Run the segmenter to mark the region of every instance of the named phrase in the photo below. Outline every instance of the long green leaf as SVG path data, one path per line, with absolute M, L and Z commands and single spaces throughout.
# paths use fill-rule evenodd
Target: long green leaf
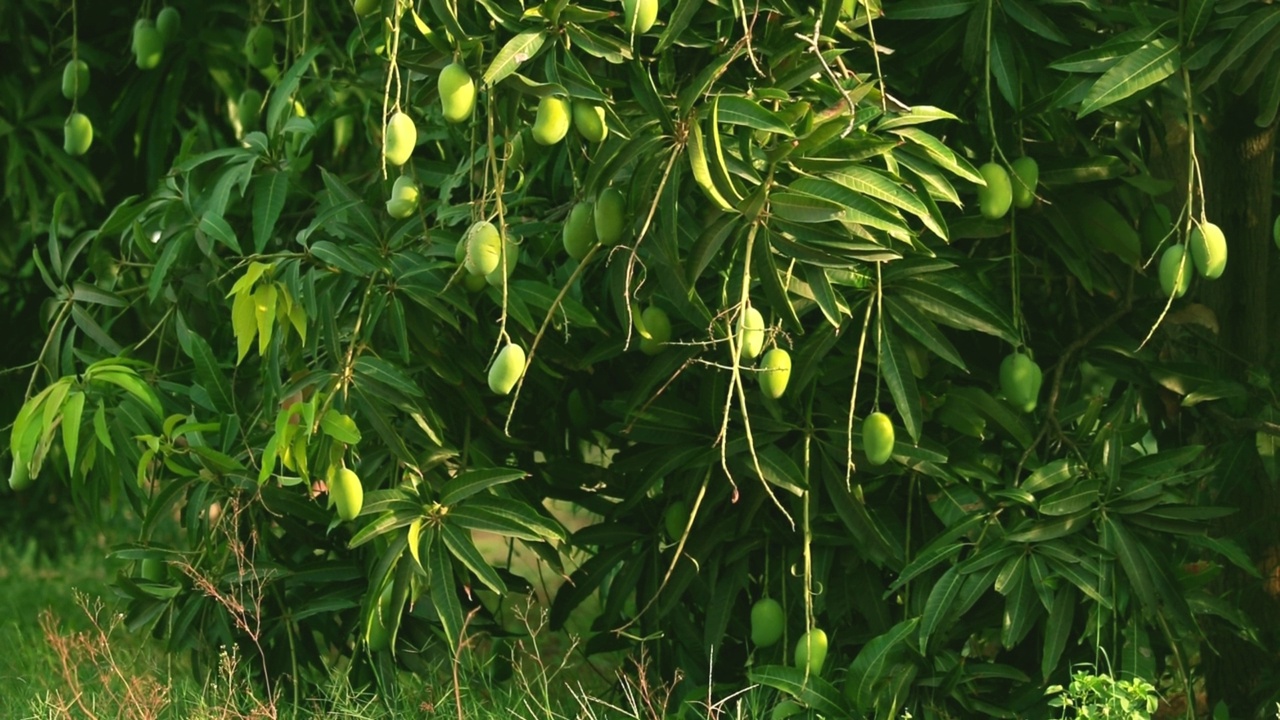
M 892 660 L 906 651 L 908 639 L 917 632 L 919 618 L 912 618 L 899 623 L 888 631 L 870 640 L 859 652 L 850 666 L 850 671 L 847 682 L 851 683 L 845 694 L 852 698 L 855 711 L 864 714 L 874 709 L 876 698 L 876 687 L 886 678 L 885 669 Z
M 439 533 L 433 533 L 428 544 L 426 569 L 429 575 L 430 595 L 437 614 L 442 623 L 445 634 L 451 648 L 457 649 L 462 638 L 463 620 L 462 607 L 457 595 L 458 587 L 454 577 L 453 567 L 445 542 Z
M 488 488 L 522 479 L 528 475 L 525 471 L 511 468 L 483 468 L 465 471 L 447 482 L 441 492 L 441 505 L 452 506 L 459 502 L 479 493 Z
M 831 717 L 846 717 L 847 713 L 840 694 L 830 683 L 820 677 L 811 675 L 806 679 L 803 669 L 785 666 L 771 665 L 761 665 L 750 670 L 748 678 L 751 683 L 773 688 L 793 697 L 818 712 Z
M 1106 71 L 1090 89 L 1077 116 L 1082 118 L 1095 111 L 1116 103 L 1167 78 L 1177 71 L 1179 66 L 1179 45 L 1176 41 L 1165 38 L 1157 38 L 1129 54 L 1113 67 Z
M 956 566 L 952 566 L 938 579 L 927 598 L 921 618 L 919 643 L 922 652 L 928 652 L 928 641 L 935 631 L 952 617 L 953 603 L 965 578 L 961 574 Z
M 495 570 L 484 558 L 475 545 L 469 533 L 447 522 L 440 527 L 440 535 L 451 554 L 465 566 L 492 591 L 500 595 L 505 595 L 507 591 L 505 584 Z
M 274 171 L 258 176 L 253 183 L 254 192 L 253 209 L 253 228 L 255 252 L 262 253 L 273 233 L 276 224 L 283 209 L 287 194 L 289 181 L 288 173 L 281 171 Z
M 527 30 L 512 37 L 499 51 L 483 74 L 483 84 L 487 87 L 492 87 L 516 71 L 521 64 L 537 56 L 546 40 L 546 32 L 542 30 Z
M 919 442 L 923 423 L 923 413 L 915 377 L 912 372 L 905 346 L 888 327 L 878 334 L 878 356 L 881 379 L 885 382 L 894 400 L 895 407 L 913 441 Z

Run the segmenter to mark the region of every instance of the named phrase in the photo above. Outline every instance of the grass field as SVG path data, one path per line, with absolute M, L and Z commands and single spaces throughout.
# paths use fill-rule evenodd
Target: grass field
M 536 558 L 495 539 L 476 538 L 481 548 L 496 561 L 511 556 L 514 571 L 528 578 L 537 590 L 533 598 L 512 598 L 512 621 L 526 626 L 528 639 L 515 646 L 492 647 L 482 644 L 462 657 L 457 673 L 447 665 L 428 678 L 405 675 L 400 684 L 401 697 L 387 699 L 365 689 L 353 688 L 338 671 L 318 696 L 301 700 L 297 708 L 264 701 L 250 690 L 241 659 L 227 656 L 215 676 L 196 679 L 182 658 L 167 656 L 152 642 L 121 627 L 109 582 L 117 570 L 104 559 L 117 539 L 98 531 L 77 530 L 56 543 L 11 533 L 0 538 L 0 674 L 0 719 L 43 718 L 229 720 L 241 718 L 526 718 L 533 720 L 663 717 L 660 704 L 650 704 L 645 696 L 660 697 L 664 689 L 639 676 L 623 657 L 586 660 L 575 649 L 573 636 L 540 628 L 541 601 L 563 581 L 536 565 Z M 515 671 L 509 681 L 493 682 L 488 667 L 500 653 L 506 653 Z M 588 605 L 571 626 L 584 630 L 593 611 Z M 568 525 L 579 523 L 566 508 L 555 509 Z

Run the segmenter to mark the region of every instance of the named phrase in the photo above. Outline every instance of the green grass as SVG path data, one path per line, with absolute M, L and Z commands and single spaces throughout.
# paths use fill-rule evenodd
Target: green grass
M 509 598 L 510 627 L 523 627 L 526 635 L 515 643 L 490 643 L 485 637 L 461 654 L 457 668 L 445 663 L 427 677 L 402 675 L 398 697 L 388 700 L 365 688 L 353 688 L 339 669 L 334 672 L 325 688 L 291 708 L 257 697 L 248 684 L 244 658 L 227 655 L 216 672 L 202 680 L 194 679 L 186 662 L 164 654 L 156 644 L 123 628 L 109 583 L 117 569 L 104 560 L 116 540 L 100 532 L 79 530 L 56 534 L 61 541 L 49 542 L 22 535 L 0 536 L 0 670 L 0 718 L 141 718 L 161 720 L 231 720 L 245 718 L 343 718 L 348 720 L 398 717 L 487 720 L 583 718 L 587 720 L 659 718 L 665 688 L 635 671 L 619 673 L 622 657 L 586 662 L 569 635 L 548 631 L 541 602 L 557 581 L 535 565 L 514 569 L 532 580 L 538 591 L 530 599 Z M 506 550 L 500 542 L 486 548 L 496 556 Z M 756 715 L 725 713 L 716 718 L 751 717 Z

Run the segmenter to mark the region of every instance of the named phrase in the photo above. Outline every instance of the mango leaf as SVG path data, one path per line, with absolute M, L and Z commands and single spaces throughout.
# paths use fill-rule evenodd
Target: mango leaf
M 889 315 L 893 319 L 894 323 L 935 355 L 962 370 L 969 372 L 958 351 L 951 342 L 932 321 L 925 317 L 911 305 L 899 298 L 886 295 L 884 302 Z
M 499 51 L 483 74 L 482 80 L 485 87 L 492 87 L 516 71 L 520 65 L 536 56 L 540 51 L 546 39 L 546 32 L 542 30 L 526 30 L 512 37 Z
M 1116 555 L 1133 591 L 1146 608 L 1153 612 L 1158 611 L 1158 606 L 1154 581 L 1139 543 L 1115 517 L 1110 515 L 1103 515 L 1101 539 L 1103 547 Z
M 1041 500 L 1039 510 L 1042 514 L 1050 516 L 1059 516 L 1072 515 L 1091 507 L 1099 500 L 1100 483 L 1095 480 L 1088 480 L 1073 485 L 1057 492 Z
M 911 370 L 905 346 L 889 328 L 885 328 L 877 335 L 878 359 L 881 379 L 885 382 L 894 400 L 895 407 L 913 441 L 919 442 L 923 423 L 923 413 L 915 378 Z
M 847 219 L 843 207 L 837 203 L 815 196 L 791 192 L 781 191 L 770 193 L 769 198 L 770 212 L 780 218 L 798 223 L 819 223 Z
M 440 533 L 432 533 L 427 548 L 427 561 L 426 565 L 431 599 L 451 647 L 456 649 L 461 639 L 463 616 L 461 604 L 457 595 L 458 585 L 454 577 L 453 566 L 444 540 Z
M 484 558 L 476 547 L 469 532 L 464 531 L 446 522 L 440 526 L 440 535 L 451 554 L 466 567 L 491 590 L 500 595 L 505 595 L 507 591 L 505 584 L 495 570 Z
M 1232 31 L 1225 44 L 1226 50 L 1209 70 L 1197 80 L 1198 88 L 1202 89 L 1210 87 L 1220 78 L 1222 74 L 1232 67 L 1274 28 L 1280 23 L 1280 6 L 1267 4 L 1251 14 Z
M 441 491 L 440 504 L 447 506 L 452 506 L 488 488 L 522 479 L 529 474 L 521 470 L 510 468 L 481 468 L 463 472 L 448 481 Z
M 1179 66 L 1179 45 L 1176 41 L 1165 38 L 1158 38 L 1127 55 L 1113 67 L 1106 71 L 1090 89 L 1077 116 L 1083 117 L 1095 111 L 1116 103 L 1148 87 L 1164 80 L 1177 71 Z
M 74 391 L 66 399 L 62 407 L 62 420 L 61 425 L 63 442 L 69 467 L 74 475 L 76 469 L 76 461 L 79 445 L 82 415 L 86 397 L 82 391 Z
M 763 131 L 771 132 L 790 137 L 794 137 L 793 131 L 779 116 L 763 107 L 754 101 L 738 95 L 719 95 L 717 122 L 734 125 L 740 125 Z
M 1070 41 L 1050 18 L 1037 8 L 1036 5 L 1026 0 L 1002 0 L 1001 7 L 1009 18 L 1026 29 L 1052 42 L 1068 45 Z
M 960 16 L 968 12 L 974 6 L 974 0 L 901 0 L 890 5 L 885 11 L 885 17 L 891 20 L 921 20 L 946 19 Z
M 929 640 L 933 633 L 953 616 L 953 603 L 964 579 L 956 566 L 952 566 L 939 578 L 930 591 L 921 617 L 919 643 L 922 652 L 927 653 Z
M 982 178 L 975 167 L 964 157 L 955 153 L 937 138 L 919 128 L 909 127 L 894 130 L 893 134 L 908 140 L 923 151 L 931 159 L 941 167 L 958 176 L 975 183 L 983 182 Z
M 804 669 L 774 665 L 760 665 L 749 671 L 748 678 L 749 682 L 773 688 L 800 701 L 820 713 L 834 717 L 848 716 L 840 694 L 828 681 L 811 674 L 806 680 Z
M 253 228 L 255 252 L 261 254 L 265 249 L 284 206 L 289 184 L 288 173 L 281 171 L 272 171 L 259 176 L 253 182 L 254 193 L 253 208 Z
M 885 668 L 909 650 L 908 639 L 917 632 L 919 617 L 899 622 L 888 631 L 874 638 L 864 645 L 850 666 L 847 678 L 849 685 L 845 695 L 851 699 L 856 712 L 863 715 L 875 709 L 877 697 L 877 688 L 886 678 Z
M 1042 652 L 1041 667 L 1042 677 L 1049 678 L 1057 668 L 1071 633 L 1077 599 L 1076 592 L 1073 586 L 1064 584 L 1055 593 L 1053 608 L 1047 617 L 1044 633 L 1044 643 Z
M 321 429 L 327 435 L 342 443 L 351 444 L 358 444 L 361 440 L 361 434 L 354 420 L 349 416 L 331 408 L 329 408 L 321 419 Z

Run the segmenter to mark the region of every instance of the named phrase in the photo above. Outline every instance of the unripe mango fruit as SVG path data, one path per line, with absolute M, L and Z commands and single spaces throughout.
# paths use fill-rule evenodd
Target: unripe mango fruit
M 600 143 L 607 137 L 608 129 L 605 123 L 605 113 L 603 107 L 581 100 L 574 99 L 572 103 L 573 122 L 578 133 L 587 141 L 593 143 Z
M 1189 287 L 1192 270 L 1192 263 L 1184 262 L 1185 250 L 1183 245 L 1175 244 L 1167 248 L 1161 258 L 1158 271 L 1160 283 L 1164 295 L 1179 298 L 1185 294 Z
M 581 260 L 598 242 L 591 203 L 585 202 L 579 202 L 571 209 L 563 229 L 563 245 L 568 255 L 575 260 Z
M 778 399 L 784 394 L 791 374 L 792 364 L 789 352 L 781 348 L 775 347 L 767 351 L 761 361 L 759 372 L 759 383 L 765 395 L 772 399 Z
M 363 489 L 361 481 L 354 471 L 347 468 L 338 468 L 332 472 L 327 484 L 330 497 L 337 508 L 338 516 L 345 521 L 350 521 L 359 515 L 363 505 Z
M 398 111 L 392 115 L 388 121 L 384 143 L 384 155 L 387 162 L 396 166 L 403 165 L 410 157 L 416 145 L 417 136 L 416 127 L 413 121 L 406 113 Z
M 657 306 L 650 306 L 642 312 L 637 320 L 638 328 L 642 330 L 639 344 L 641 351 L 647 355 L 655 355 L 660 352 L 671 338 L 672 330 L 670 320 L 666 312 Z
M 663 513 L 663 524 L 665 533 L 670 541 L 675 542 L 682 537 L 689 522 L 690 512 L 686 502 L 680 498 L 670 504 Z
M 519 246 L 508 236 L 503 246 L 505 253 L 493 270 L 485 275 L 485 280 L 488 285 L 497 288 L 501 288 L 506 280 L 513 274 L 518 263 L 519 255 Z
M 982 216 L 988 219 L 1000 219 L 1008 212 L 1013 200 L 1011 181 L 1007 172 L 1003 167 L 994 162 L 989 162 L 979 167 L 979 173 L 987 183 L 985 187 L 980 186 L 978 190 L 979 205 Z
M 64 125 L 64 150 L 70 155 L 76 156 L 83 155 L 91 146 L 93 138 L 93 127 L 88 117 L 81 113 L 74 113 L 69 116 Z
M 739 319 L 738 340 L 739 360 L 748 360 L 756 358 L 763 348 L 765 336 L 765 324 L 762 313 L 748 304 Z
M 785 625 L 785 618 L 782 607 L 778 601 L 772 598 L 762 598 L 753 604 L 750 613 L 751 641 L 757 647 L 769 647 L 775 644 L 781 639 Z
M 999 377 L 1002 392 L 1010 402 L 1024 412 L 1032 412 L 1038 403 L 1038 397 L 1043 381 L 1043 375 L 1039 366 L 1028 356 L 1018 351 L 1005 357 L 999 369 Z
M 470 117 L 474 109 L 476 96 L 475 84 L 469 73 L 462 64 L 454 62 L 444 68 L 438 79 L 438 87 L 444 119 L 452 123 L 461 123 Z
M 236 105 L 237 118 L 240 124 L 242 132 L 248 132 L 257 128 L 260 111 L 264 98 L 260 91 L 251 88 L 246 90 L 240 95 Z
M 89 86 L 89 67 L 85 61 L 77 59 L 68 62 L 64 68 L 61 85 L 61 92 L 66 99 L 73 100 L 83 96 Z
M 1212 223 L 1205 223 L 1192 229 L 1189 241 L 1190 248 L 1196 269 L 1201 276 L 1207 279 L 1216 279 L 1222 275 L 1227 261 L 1228 249 L 1224 234 L 1218 226 Z
M 403 219 L 409 217 L 417 207 L 419 196 L 419 191 L 416 185 L 409 176 L 401 175 L 395 181 L 390 198 L 386 203 L 387 212 L 395 219 Z
M 1014 207 L 1022 209 L 1030 207 L 1033 203 L 1035 198 L 1035 190 L 1038 183 L 1039 171 L 1037 162 L 1029 156 L 1023 156 L 1012 161 L 1011 166 L 1013 172 L 1012 179 L 1012 198 Z
M 466 244 L 466 255 L 463 263 L 470 274 L 484 276 L 496 269 L 501 259 L 502 249 L 502 241 L 499 231 L 492 223 L 485 221 L 479 221 L 470 226 L 464 236 Z
M 655 23 L 658 9 L 658 0 L 622 0 L 624 10 L 625 30 L 628 34 L 642 34 L 648 32 Z
M 372 13 L 381 8 L 381 0 L 355 0 L 354 5 L 354 9 L 357 15 L 362 16 Z
M 809 675 L 814 676 L 820 675 L 827 655 L 828 647 L 828 639 L 825 631 L 815 628 L 805 633 L 798 641 L 795 649 L 794 658 L 796 667 L 807 670 Z
M 156 18 L 155 25 L 163 40 L 167 43 L 172 43 L 178 36 L 181 26 L 181 17 L 177 9 L 171 6 L 161 9 Z
M 546 146 L 554 145 L 562 140 L 567 133 L 570 121 L 570 112 L 569 103 L 563 98 L 552 96 L 545 96 L 540 101 L 532 131 L 532 135 L 539 144 Z
M 164 40 L 151 21 L 143 18 L 134 24 L 132 39 L 132 49 L 135 55 L 136 66 L 140 69 L 153 69 L 158 66 L 163 54 Z
M 265 25 L 258 25 L 250 30 L 246 37 L 244 48 L 244 55 L 251 66 L 260 70 L 268 67 L 273 63 L 274 33 L 270 27 Z
M 492 392 L 501 395 L 508 395 L 523 375 L 527 355 L 519 345 L 512 343 L 507 345 L 500 351 L 488 373 L 488 383 Z
M 892 456 L 895 440 L 895 432 L 890 418 L 882 412 L 874 412 L 865 419 L 862 430 L 863 449 L 869 463 L 873 465 L 882 465 Z
M 599 193 L 594 208 L 595 233 L 599 243 L 608 246 L 616 245 L 623 237 L 626 227 L 625 217 L 626 203 L 625 197 L 618 188 L 610 186 Z

